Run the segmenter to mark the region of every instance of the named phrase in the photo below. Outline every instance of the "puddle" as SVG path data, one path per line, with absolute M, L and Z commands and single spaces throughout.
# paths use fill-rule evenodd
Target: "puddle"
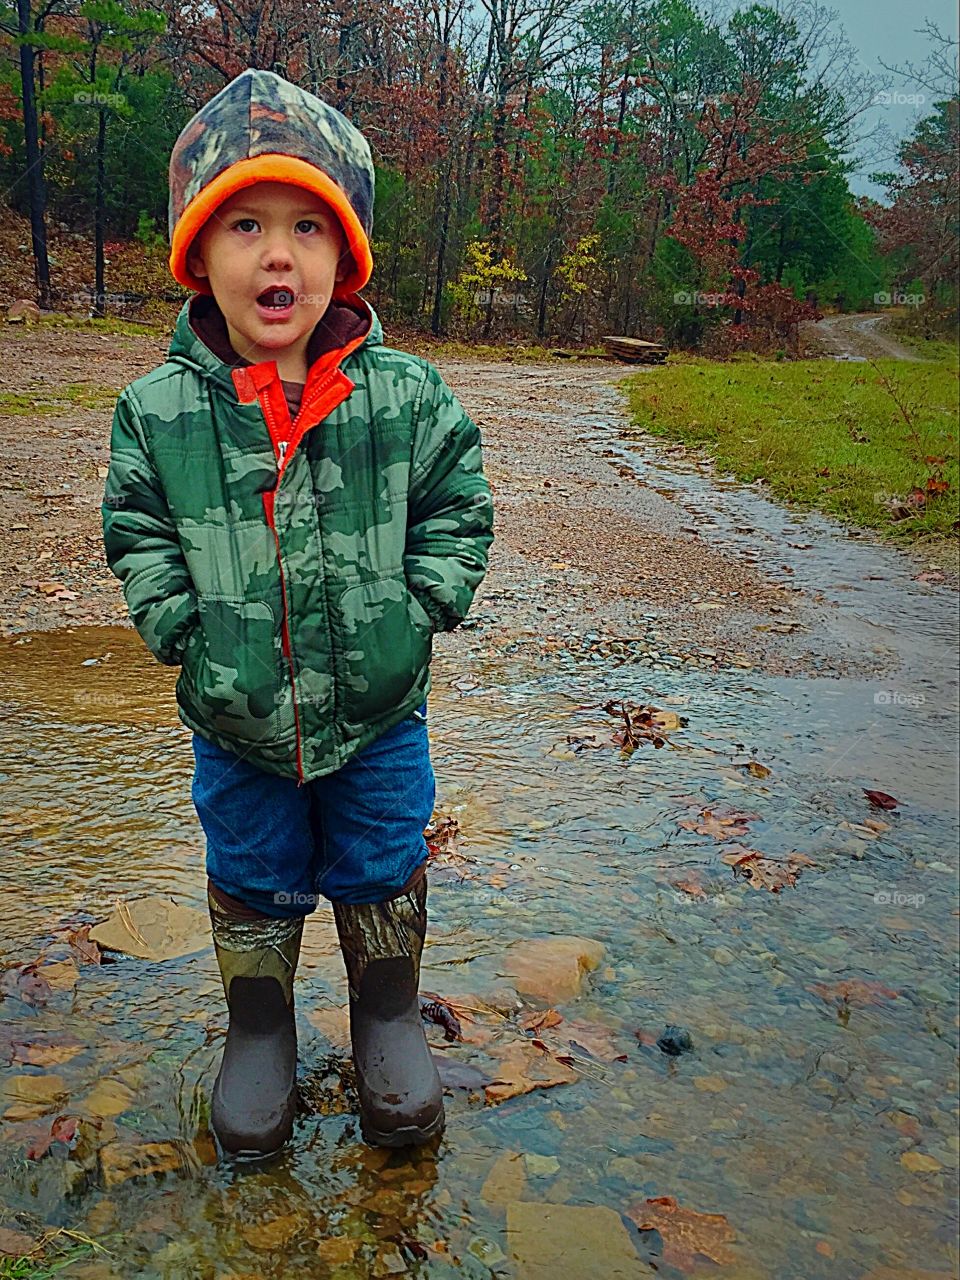
M 81 968 L 78 982 L 37 1008 L 11 997 L 0 1002 L 0 1195 L 4 1209 L 86 1233 L 110 1250 L 96 1275 L 126 1277 L 512 1275 L 504 1199 L 629 1211 L 663 1195 L 700 1214 L 724 1214 L 733 1234 L 724 1266 L 701 1259 L 693 1272 L 773 1280 L 822 1280 L 914 1265 L 949 1276 L 956 1266 L 956 812 L 953 704 L 942 701 L 944 675 L 919 648 L 902 688 L 929 696 L 913 710 L 875 702 L 876 688 L 850 681 L 762 679 L 753 673 L 655 675 L 599 662 L 559 672 L 520 658 L 474 659 L 468 670 L 477 685 L 461 696 L 449 683 L 462 674 L 436 655 L 429 718 L 440 813 L 458 817 L 470 861 L 434 866 L 422 988 L 455 998 L 504 987 L 507 946 L 548 932 L 597 940 L 606 952 L 579 999 L 558 1005 L 566 1021 L 617 1053 L 581 1056 L 581 1078 L 493 1105 L 459 1087 L 447 1097 L 448 1131 L 437 1152 L 383 1153 L 359 1142 L 344 1051 L 327 1038 L 325 1016 L 347 997 L 330 909 L 310 918 L 296 986 L 304 1108 L 292 1147 L 271 1169 L 240 1175 L 215 1164 L 206 1109 L 226 1025 L 213 948 L 160 964 L 129 959 Z M 156 664 L 130 630 L 79 628 L 0 646 L 5 771 L 0 775 L 2 966 L 33 959 L 61 921 L 106 916 L 117 898 L 158 891 L 203 910 L 202 836 L 190 802 L 191 740 L 171 709 L 175 673 Z M 601 709 L 610 697 L 671 708 L 688 721 L 660 750 L 646 743 L 624 758 L 608 743 L 616 722 Z M 779 859 L 798 852 L 814 862 L 782 893 L 753 890 L 721 857 L 733 843 Z M 56 1144 L 43 1159 L 26 1160 L 23 1150 L 58 1116 L 104 1114 L 91 1155 Z M 748 811 L 745 835 L 724 842 L 682 826 L 712 805 Z M 667 1280 L 687 1273 L 662 1256 L 667 1237 L 623 1219 L 635 1250 Z M 156 1143 L 157 1174 L 121 1178 L 133 1144 Z M 672 1058 L 650 1044 L 671 1023 L 689 1029 L 694 1050 Z M 484 1055 L 431 1032 L 436 1054 L 475 1065 Z M 23 1118 L 22 1076 L 46 1080 L 36 1116 Z M 895 813 L 871 810 L 861 788 L 888 790 L 903 802 Z M 521 1155 L 507 1192 L 494 1188 L 506 1152 Z M 36 1043 L 52 1055 L 42 1066 L 22 1059 Z M 834 582 L 856 577 L 842 550 Z M 751 758 L 771 771 L 758 779 L 745 769 Z

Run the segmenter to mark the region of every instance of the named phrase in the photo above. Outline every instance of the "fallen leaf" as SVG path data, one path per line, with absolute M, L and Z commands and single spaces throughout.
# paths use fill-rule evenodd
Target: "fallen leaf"
M 879 1004 L 882 1000 L 898 998 L 899 993 L 876 981 L 853 979 L 845 979 L 833 984 L 814 984 L 805 988 L 827 1003 L 871 1005 Z
M 54 1142 L 61 1142 L 69 1146 L 75 1138 L 80 1121 L 77 1116 L 60 1115 L 55 1118 L 51 1125 L 49 1132 L 36 1142 L 27 1147 L 25 1152 L 26 1158 L 36 1160 L 43 1156 Z
M 739 850 L 724 854 L 722 860 L 733 868 L 735 876 L 745 879 L 752 889 L 759 890 L 765 889 L 778 894 L 784 887 L 791 887 L 795 885 L 803 865 L 812 866 L 816 865 L 803 855 L 789 855 L 785 861 L 768 858 L 753 850 Z
M 518 1025 L 522 1030 L 534 1031 L 555 1026 L 563 1021 L 563 1017 L 554 1008 L 542 1011 L 534 1011 L 525 1015 L 518 1020 Z
M 12 967 L 5 970 L 0 980 L 0 995 L 13 997 L 33 1006 L 39 1006 L 45 1004 L 52 994 L 52 989 L 46 979 L 39 974 L 37 963 L 31 963 Z
M 864 793 L 872 806 L 885 810 L 892 810 L 899 807 L 899 801 L 888 794 L 881 791 L 864 789 Z
M 736 1253 L 726 1246 L 737 1239 L 723 1214 L 702 1214 L 681 1206 L 673 1196 L 649 1198 L 625 1212 L 640 1230 L 657 1230 L 663 1242 L 663 1262 L 685 1272 L 693 1270 L 697 1263 L 698 1256 L 706 1257 L 718 1265 L 728 1265 L 736 1261 Z
M 496 1078 L 484 1087 L 487 1102 L 493 1104 L 543 1088 L 549 1088 L 578 1081 L 580 1077 L 576 1070 L 560 1062 L 548 1051 L 538 1050 L 532 1042 L 517 1041 L 508 1044 L 496 1067 Z

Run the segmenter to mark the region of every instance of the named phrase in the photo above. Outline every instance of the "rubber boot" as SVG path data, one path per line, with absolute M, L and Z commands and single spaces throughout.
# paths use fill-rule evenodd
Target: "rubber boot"
M 393 1147 L 423 1144 L 442 1132 L 445 1122 L 441 1082 L 425 1037 L 418 1001 L 420 961 L 426 929 L 426 878 L 422 867 L 400 895 L 378 904 L 332 903 L 349 984 L 351 1040 L 359 1095 L 362 1137 L 371 1145 Z
M 211 1126 L 224 1152 L 238 1158 L 260 1158 L 277 1152 L 290 1137 L 296 1108 L 297 1045 L 293 993 L 293 982 L 299 955 L 304 918 L 277 919 L 260 914 L 208 884 L 208 900 L 216 952 L 229 1012 L 229 1023 L 221 1065 L 213 1088 Z

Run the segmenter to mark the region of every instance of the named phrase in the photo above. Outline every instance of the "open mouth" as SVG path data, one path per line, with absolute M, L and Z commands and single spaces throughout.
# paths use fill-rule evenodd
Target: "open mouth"
M 291 306 L 295 299 L 292 290 L 284 286 L 271 286 L 263 291 L 257 298 L 257 302 L 268 309 L 283 310 Z

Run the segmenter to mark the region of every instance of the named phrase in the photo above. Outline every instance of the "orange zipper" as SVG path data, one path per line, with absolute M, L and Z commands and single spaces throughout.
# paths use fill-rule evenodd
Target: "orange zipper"
M 307 396 L 306 391 L 295 421 L 291 425 L 293 433 L 288 442 L 280 438 L 270 399 L 271 393 L 279 393 L 288 421 L 289 413 L 276 366 L 271 375 L 269 364 L 236 367 L 231 373 L 240 403 L 258 402 L 264 415 L 278 463 L 277 481 L 273 489 L 262 494 L 267 522 L 274 536 L 280 574 L 282 605 L 282 640 L 290 671 L 297 746 L 298 787 L 304 784 L 302 753 L 302 737 L 297 700 L 295 673 L 288 623 L 289 613 L 284 569 L 279 539 L 274 518 L 274 499 L 287 466 L 306 430 L 318 424 L 353 391 L 355 384 L 339 367 L 341 361 L 362 343 L 368 335 L 364 334 L 335 352 L 328 353 L 333 363 L 333 369 L 324 377 L 315 363 L 312 371 L 319 379 Z

